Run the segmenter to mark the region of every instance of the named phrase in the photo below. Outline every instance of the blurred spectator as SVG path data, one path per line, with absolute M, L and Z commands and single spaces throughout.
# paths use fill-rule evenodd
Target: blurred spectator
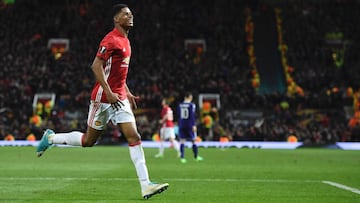
M 140 98 L 139 109 L 157 108 L 159 98 L 173 96 L 175 103 L 180 101 L 179 95 L 186 89 L 191 89 L 194 95 L 201 93 L 221 93 L 222 109 L 218 109 L 219 119 L 217 124 L 225 127 L 217 130 L 213 136 L 219 138 L 219 133 L 227 132 L 236 140 L 254 140 L 285 141 L 291 131 L 299 141 L 316 143 L 357 140 L 358 127 L 348 128 L 345 116 L 330 112 L 343 112 L 343 107 L 348 98 L 343 94 L 349 86 L 355 91 L 360 88 L 359 56 L 360 40 L 358 23 L 360 19 L 360 3 L 354 0 L 318 2 L 298 1 L 294 2 L 280 1 L 271 4 L 282 9 L 283 28 L 284 40 L 288 46 L 287 56 L 289 63 L 294 69 L 294 80 L 305 90 L 304 97 L 288 98 L 281 94 L 257 95 L 251 85 L 251 76 L 246 49 L 244 25 L 245 21 L 242 11 L 248 6 L 257 11 L 257 4 L 231 0 L 169 1 L 163 0 L 157 1 L 145 0 L 140 3 L 134 2 L 129 3 L 137 15 L 132 37 L 132 48 L 136 54 L 132 57 L 129 73 L 128 85 Z M 26 135 L 33 133 L 38 139 L 41 134 L 43 126 L 53 127 L 56 131 L 84 130 L 90 90 L 94 82 L 94 77 L 88 67 L 94 55 L 94 48 L 111 26 L 104 15 L 106 8 L 111 6 L 110 2 L 76 0 L 72 1 L 38 0 L 31 1 L 19 0 L 12 5 L 0 7 L 0 77 L 0 107 L 9 109 L 5 112 L 0 113 L 0 138 L 10 133 L 17 139 L 26 139 Z M 258 129 L 251 125 L 244 125 L 239 128 L 232 128 L 225 122 L 223 114 L 234 109 L 252 109 L 264 111 L 265 122 Z M 56 104 L 44 104 L 54 107 L 41 115 L 42 124 L 33 121 L 28 124 L 33 115 L 32 100 L 36 92 L 54 92 L 57 96 Z M 338 68 L 332 59 L 332 51 L 324 39 L 326 33 L 340 31 L 345 39 L 345 61 L 342 67 Z M 70 42 L 70 50 L 56 60 L 46 45 L 49 38 L 68 38 Z M 146 139 L 150 139 L 156 128 L 156 118 L 142 115 L 138 117 L 140 130 Z M 297 113 L 306 109 L 322 109 L 328 111 L 322 119 L 300 117 Z M 184 40 L 189 38 L 206 40 L 206 49 L 185 49 Z

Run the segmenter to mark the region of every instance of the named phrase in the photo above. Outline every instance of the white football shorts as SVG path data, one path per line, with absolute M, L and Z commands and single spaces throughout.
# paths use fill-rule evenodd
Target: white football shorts
M 160 136 L 162 140 L 166 140 L 171 138 L 175 139 L 175 134 L 174 127 L 161 127 L 160 132 Z
M 121 106 L 122 107 L 117 110 L 113 109 L 110 103 L 103 103 L 99 102 L 91 101 L 89 108 L 88 118 L 87 122 L 89 126 L 97 130 L 103 130 L 105 129 L 108 122 L 110 121 L 115 125 L 119 123 L 122 123 L 135 122 L 135 117 L 131 108 L 130 102 L 126 99 L 122 101 L 121 102 L 125 105 L 121 105 Z

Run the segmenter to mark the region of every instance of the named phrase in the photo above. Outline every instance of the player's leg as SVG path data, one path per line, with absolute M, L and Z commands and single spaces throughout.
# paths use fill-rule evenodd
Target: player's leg
M 126 138 L 128 142 L 129 150 L 131 159 L 135 167 L 140 184 L 143 198 L 147 199 L 154 195 L 162 192 L 168 188 L 168 183 L 161 184 L 157 184 L 150 182 L 148 171 L 146 164 L 145 157 L 141 143 L 140 135 L 139 134 L 135 122 L 130 122 L 126 123 L 119 123 L 118 125 L 121 130 Z
M 56 133 L 52 130 L 48 129 L 45 131 L 36 151 L 38 157 L 42 156 L 45 151 L 53 144 L 65 144 L 75 146 L 91 147 L 95 144 L 97 140 L 109 119 L 109 115 L 108 111 L 110 110 L 110 104 L 105 104 L 97 102 L 91 102 L 89 107 L 88 120 L 88 126 L 86 134 L 78 131 L 74 131 L 66 133 Z
M 195 160 L 198 156 L 198 148 L 195 142 L 195 140 L 192 140 L 192 149 Z
M 180 159 L 181 163 L 186 163 L 187 161 L 185 158 L 185 145 L 186 139 L 184 138 L 180 138 Z
M 82 146 L 82 141 L 85 133 L 77 131 L 71 131 L 73 132 L 63 133 L 55 133 L 50 136 L 49 137 L 49 142 L 52 144 L 63 144 L 75 146 Z
M 181 155 L 180 150 L 180 146 L 178 142 L 175 138 L 175 133 L 174 128 L 170 127 L 168 128 L 166 128 L 165 133 L 166 136 L 169 140 L 173 146 L 176 151 L 177 151 L 178 155 L 179 158 Z
M 181 163 L 185 163 L 188 161 L 185 158 L 185 148 L 186 138 L 188 134 L 188 130 L 185 128 L 179 128 L 179 132 L 180 144 L 180 159 Z
M 164 155 L 164 140 L 162 139 L 160 139 L 159 144 L 159 153 L 155 155 L 155 158 L 162 158 Z
M 159 135 L 160 139 L 159 144 L 159 153 L 154 156 L 157 158 L 163 157 L 164 153 L 164 139 L 165 141 L 164 136 L 165 136 L 164 134 L 165 128 L 162 127 L 160 130 Z
M 198 161 L 202 161 L 203 159 L 203 157 L 199 156 L 198 153 L 198 147 L 195 141 L 196 140 L 192 140 L 192 148 L 195 160 Z
M 169 185 L 168 183 L 158 184 L 150 182 L 148 171 L 145 160 L 145 157 L 141 143 L 141 138 L 139 133 L 138 133 L 134 115 L 133 114 L 130 104 L 128 100 L 122 101 L 124 105 L 114 113 L 111 119 L 112 123 L 116 123 L 124 135 L 127 140 L 131 159 L 135 167 L 140 184 L 143 198 L 147 199 L 154 195 L 162 192 L 167 189 Z
M 85 134 L 81 132 L 77 131 L 75 131 L 67 133 L 55 133 L 52 137 L 52 144 L 63 144 L 75 146 L 92 147 L 96 142 L 101 135 L 103 131 L 101 130 L 97 130 L 89 126 L 88 125 L 87 131 Z
M 74 131 L 66 133 L 56 133 L 48 128 L 44 133 L 43 136 L 37 148 L 37 156 L 39 157 L 43 155 L 43 154 L 51 145 L 56 144 L 64 144 L 74 146 L 78 146 L 89 147 L 93 146 L 96 142 L 98 138 L 102 133 L 102 131 L 96 130 L 88 126 L 87 133 L 85 134 L 79 131 Z
M 192 131 L 191 133 L 192 149 L 195 160 L 200 161 L 204 160 L 203 159 L 202 157 L 198 155 L 198 147 L 195 141 L 197 137 L 197 134 L 196 133 Z
M 53 144 L 65 144 L 75 146 L 92 147 L 96 142 L 101 135 L 107 124 L 110 118 L 109 117 L 111 111 L 112 113 L 111 105 L 109 104 L 97 102 L 91 102 L 89 108 L 87 123 L 88 125 L 87 130 L 85 134 L 81 132 L 77 131 L 66 133 L 55 133 L 51 136 L 49 136 L 49 141 Z
M 129 123 L 122 123 L 118 124 L 119 127 L 123 133 L 128 142 L 129 149 L 131 158 L 135 166 L 140 183 L 143 186 L 149 184 L 150 180 L 149 179 L 148 172 L 147 168 L 145 164 L 145 158 L 143 150 L 141 143 L 140 136 L 136 129 L 136 124 L 133 122 Z
M 177 153 L 177 156 L 180 157 L 181 155 L 180 149 L 180 145 L 178 141 L 174 138 L 170 138 L 169 140 L 172 144 Z

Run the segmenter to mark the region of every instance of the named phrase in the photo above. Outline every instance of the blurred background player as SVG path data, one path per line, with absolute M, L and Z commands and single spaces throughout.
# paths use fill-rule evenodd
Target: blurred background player
M 186 140 L 191 140 L 192 144 L 192 149 L 194 157 L 197 161 L 202 161 L 203 159 L 202 157 L 198 156 L 198 148 L 195 142 L 195 140 L 197 136 L 197 129 L 195 121 L 196 117 L 195 114 L 196 110 L 196 106 L 192 101 L 193 97 L 191 93 L 185 93 L 184 97 L 184 101 L 178 105 L 178 113 L 179 119 L 178 124 L 179 128 L 180 146 L 180 153 L 181 151 L 180 159 L 182 163 L 186 163 L 187 161 L 184 154 L 185 152 L 185 144 Z
M 114 24 L 114 29 L 107 34 L 102 40 L 91 67 L 96 79 L 96 83 L 92 91 L 88 117 L 88 125 L 86 133 L 75 131 L 67 133 L 56 133 L 48 128 L 45 132 L 37 148 L 37 156 L 40 157 L 53 144 L 63 144 L 86 147 L 92 147 L 105 130 L 107 123 L 111 121 L 115 125 L 122 131 L 127 140 L 131 159 L 135 167 L 140 185 L 143 198 L 147 199 L 154 195 L 162 192 L 167 189 L 169 185 L 167 183 L 161 184 L 152 183 L 149 178 L 148 171 L 141 142 L 141 137 L 138 132 L 132 108 L 136 108 L 135 99 L 139 98 L 133 95 L 128 88 L 126 81 L 131 55 L 131 48 L 128 36 L 130 28 L 133 27 L 133 16 L 131 11 L 126 4 L 118 4 L 113 7 L 112 15 Z
M 161 120 L 158 122 L 161 124 L 160 133 L 160 140 L 159 153 L 155 155 L 156 158 L 163 157 L 164 155 L 164 142 L 165 140 L 169 140 L 174 148 L 177 152 L 179 157 L 180 157 L 180 150 L 178 141 L 175 138 L 175 134 L 173 118 L 173 111 L 169 105 L 166 99 L 164 97 L 161 102 L 162 106 L 161 115 Z

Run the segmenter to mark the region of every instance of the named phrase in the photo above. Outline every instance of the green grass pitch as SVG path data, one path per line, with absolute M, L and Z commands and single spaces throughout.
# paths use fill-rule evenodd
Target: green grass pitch
M 347 203 L 360 202 L 360 151 L 349 151 L 330 149 L 267 150 L 261 149 L 241 149 L 233 148 L 222 150 L 215 148 L 200 148 L 199 151 L 205 160 L 199 163 L 192 159 L 192 152 L 190 148 L 186 149 L 187 164 L 181 164 L 174 150 L 166 149 L 164 158 L 157 159 L 153 157 L 159 150 L 152 148 L 144 148 L 151 181 L 162 182 L 168 182 L 170 186 L 168 190 L 147 200 L 142 199 L 140 189 L 127 147 L 115 146 L 96 146 L 92 148 L 71 147 L 67 148 L 55 147 L 46 152 L 40 159 L 35 156 L 35 147 L 0 147 L 0 202 L 127 202 L 195 202 L 238 202 L 253 203 L 257 202 L 278 203 L 284 202 Z

